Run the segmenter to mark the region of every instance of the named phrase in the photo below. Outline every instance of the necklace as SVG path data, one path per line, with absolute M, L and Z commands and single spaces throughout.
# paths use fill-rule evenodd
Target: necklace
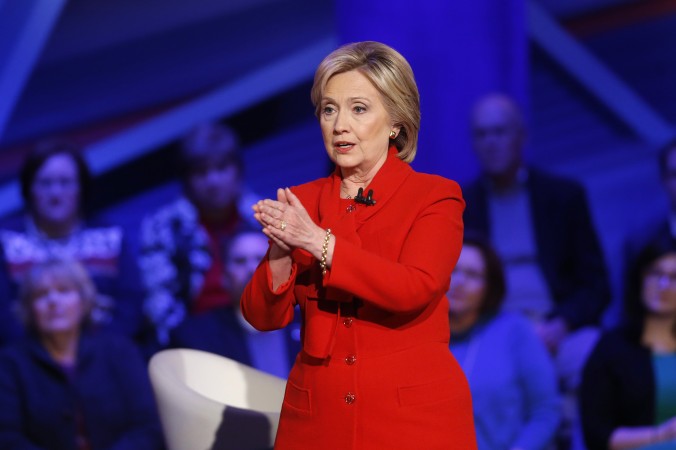
M 340 192 L 341 190 L 341 194 L 345 195 L 344 199 L 353 199 L 353 198 L 341 185 Z
M 355 201 L 353 201 L 346 207 L 346 211 L 347 213 L 351 213 L 356 210 L 356 206 L 354 202 Z M 350 195 L 345 193 L 341 187 L 341 193 L 343 193 L 346 195 L 344 199 L 346 200 L 354 200 L 352 199 L 354 198 Z

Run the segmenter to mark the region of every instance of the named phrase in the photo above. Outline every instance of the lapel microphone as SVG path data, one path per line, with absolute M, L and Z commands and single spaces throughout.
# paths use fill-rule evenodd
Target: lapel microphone
M 373 206 L 376 204 L 376 200 L 373 199 L 373 191 L 371 188 L 368 192 L 366 197 L 363 196 L 363 188 L 359 188 L 356 197 L 354 197 L 354 201 L 357 203 L 363 204 L 367 206 Z

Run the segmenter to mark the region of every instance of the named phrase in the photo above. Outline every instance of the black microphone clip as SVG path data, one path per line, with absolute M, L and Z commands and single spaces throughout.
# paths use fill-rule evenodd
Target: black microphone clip
M 376 204 L 376 200 L 373 199 L 373 191 L 371 188 L 368 192 L 366 197 L 363 196 L 363 188 L 359 188 L 356 197 L 354 198 L 354 202 L 363 204 L 367 206 L 373 206 Z

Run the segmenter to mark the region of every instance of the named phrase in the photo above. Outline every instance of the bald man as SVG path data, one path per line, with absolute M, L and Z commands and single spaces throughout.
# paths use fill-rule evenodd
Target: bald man
M 523 151 L 526 133 L 521 112 L 512 99 L 503 95 L 493 94 L 480 99 L 473 109 L 471 118 L 473 145 L 482 169 L 481 177 L 464 188 L 467 207 L 464 218 L 466 228 L 482 232 L 490 239 L 503 259 L 508 280 L 508 294 L 505 300 L 505 309 L 521 311 L 536 320 L 538 333 L 553 353 L 569 332 L 587 325 L 598 324 L 602 313 L 610 298 L 610 293 L 603 256 L 592 222 L 584 189 L 577 183 L 525 165 Z

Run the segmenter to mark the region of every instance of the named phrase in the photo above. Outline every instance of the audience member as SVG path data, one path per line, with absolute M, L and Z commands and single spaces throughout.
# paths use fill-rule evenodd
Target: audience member
M 671 243 L 651 243 L 639 253 L 628 275 L 633 279 L 631 292 L 627 292 L 625 323 L 603 334 L 589 358 L 584 370 L 580 393 L 580 413 L 585 441 L 590 450 L 612 449 L 676 449 L 676 246 Z
M 505 293 L 505 283 L 502 265 L 495 251 L 482 239 L 475 235 L 467 234 L 453 275 L 449 292 L 449 320 L 452 334 L 450 348 L 466 374 L 471 388 L 477 439 L 479 450 L 546 449 L 553 441 L 560 420 L 560 411 L 555 370 L 546 349 L 527 320 L 514 312 L 499 312 Z
M 221 252 L 223 242 L 243 221 L 238 202 L 241 197 L 243 167 L 239 152 L 238 138 L 230 128 L 215 123 L 199 125 L 185 136 L 180 143 L 178 154 L 179 169 L 182 173 L 184 195 L 143 220 L 142 224 L 140 264 L 148 294 L 145 304 L 145 312 L 154 329 L 154 337 L 161 346 L 169 344 L 169 331 L 180 324 L 188 314 L 204 312 L 218 307 L 230 305 L 238 299 L 232 299 L 223 282 L 223 264 Z M 250 205 L 256 201 L 250 200 L 246 207 L 249 216 Z
M 477 102 L 472 115 L 473 141 L 482 169 L 482 176 L 464 189 L 467 206 L 464 217 L 466 228 L 482 231 L 490 237 L 505 266 L 508 288 L 504 309 L 521 311 L 538 321 L 538 333 L 549 348 L 555 351 L 570 331 L 586 325 L 597 324 L 610 295 L 603 255 L 592 222 L 584 190 L 578 183 L 525 165 L 523 158 L 525 130 L 520 110 L 511 99 L 500 95 L 490 95 Z
M 135 256 L 130 250 L 123 229 L 118 226 L 100 226 L 86 219 L 88 201 L 91 194 L 91 176 L 80 149 L 74 145 L 65 141 L 49 140 L 36 145 L 28 155 L 20 173 L 21 191 L 27 214 L 17 223 L 6 223 L 0 234 L 1 259 L 0 264 L 0 321 L 4 325 L 0 331 L 0 343 L 6 343 L 23 333 L 14 312 L 18 285 L 26 272 L 35 264 L 54 257 L 68 257 L 77 259 L 85 266 L 96 285 L 98 294 L 92 313 L 92 320 L 97 324 L 123 333 L 128 336 L 134 336 L 139 332 L 142 322 L 142 289 Z
M 51 259 L 34 265 L 24 278 L 21 292 L 20 309 L 29 332 L 24 341 L 13 343 L 0 354 L 0 449 L 15 449 L 85 450 L 90 449 L 148 450 L 162 449 L 162 434 L 146 369 L 138 350 L 126 337 L 114 334 L 106 335 L 93 332 L 88 326 L 89 315 L 95 302 L 95 287 L 82 265 L 74 260 Z
M 275 375 L 286 378 L 300 347 L 300 324 L 265 333 L 254 329 L 243 317 L 239 308 L 239 302 L 235 302 L 232 306 L 223 306 L 202 314 L 189 317 L 172 332 L 172 346 L 178 347 L 194 348 L 228 357 Z M 245 287 L 258 265 L 267 253 L 268 239 L 257 230 L 244 229 L 237 232 L 226 245 L 224 261 L 225 284 L 232 299 L 239 299 Z

